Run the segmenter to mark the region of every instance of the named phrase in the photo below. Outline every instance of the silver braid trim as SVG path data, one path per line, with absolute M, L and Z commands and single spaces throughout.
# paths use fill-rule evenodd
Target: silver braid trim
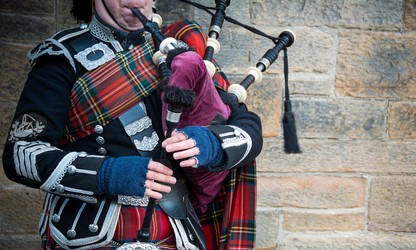
M 159 139 L 159 138 L 156 132 L 154 131 L 153 130 L 151 137 L 144 136 L 142 140 L 143 141 L 134 140 L 134 143 L 137 149 L 142 151 L 146 151 L 150 152 L 151 151 L 157 146 Z
M 232 135 L 232 137 L 230 138 L 224 138 L 221 145 L 223 149 L 242 146 L 242 145 L 246 145 L 246 150 L 244 153 L 243 157 L 236 163 L 233 165 L 235 166 L 237 165 L 246 158 L 250 151 L 252 147 L 252 140 L 250 136 L 247 132 L 240 128 L 235 126 L 230 125 L 228 126 L 234 129 L 234 132 L 221 134 L 218 136 L 222 137 L 226 137 Z
M 53 200 L 50 205 L 50 212 L 49 225 L 52 238 L 64 249 L 93 249 L 105 246 L 110 242 L 114 234 L 116 228 L 121 206 L 113 201 L 110 203 L 108 208 L 104 210 L 104 206 L 107 201 L 102 200 L 94 220 L 85 222 L 80 219 L 84 213 L 91 211 L 87 204 L 84 203 L 80 205 L 71 203 L 71 199 L 53 196 Z M 67 227 L 60 226 L 58 227 L 61 217 L 74 222 Z M 90 232 L 90 235 L 82 234 L 81 228 L 85 229 L 85 225 Z M 61 198 L 66 200 L 62 202 L 59 202 Z M 101 218 L 104 222 L 99 222 Z
M 49 177 L 40 188 L 42 190 L 46 192 L 58 194 L 58 195 L 76 198 L 88 203 L 96 203 L 97 199 L 92 191 L 84 190 L 71 187 L 63 186 L 61 182 L 65 175 L 71 167 L 73 162 L 77 159 L 80 154 L 76 152 L 71 152 L 63 158 Z M 86 174 L 97 175 L 97 171 L 82 171 Z
M 144 117 L 124 127 L 125 130 L 128 136 L 132 136 L 137 134 L 148 128 L 152 126 L 152 122 L 150 118 L 147 116 Z
M 93 18 L 89 25 L 89 29 L 91 34 L 95 37 L 105 42 L 111 43 L 114 49 L 119 52 L 123 50 L 123 48 L 119 42 L 115 39 L 110 29 L 102 24 L 94 17 Z
M 29 63 L 33 66 L 36 59 L 44 55 L 62 55 L 66 57 L 69 61 L 70 64 L 74 70 L 76 69 L 74 60 L 73 59 L 69 51 L 58 41 L 52 38 L 45 40 L 43 44 L 39 46 L 37 50 L 32 51 L 32 50 L 28 52 L 27 57 L 29 61 Z M 55 50 L 53 46 L 55 46 L 59 49 Z
M 106 42 L 111 42 L 115 40 L 114 36 L 112 34 L 110 29 L 99 22 L 98 21 L 94 16 L 93 18 L 89 25 L 90 33 L 97 38 Z
M 119 194 L 117 203 L 122 205 L 139 206 L 143 207 L 147 206 L 149 201 L 149 197 L 145 196 L 144 197 L 128 196 L 124 195 L 120 195 Z
M 24 141 L 17 141 L 14 145 L 14 155 L 13 153 L 14 159 L 15 169 L 17 174 L 26 178 L 40 182 L 41 180 L 38 173 L 37 164 L 37 157 L 43 153 L 56 150 L 61 151 L 57 148 L 53 147 L 48 143 L 37 141 L 30 142 Z
M 72 152 L 68 154 L 63 158 L 55 169 L 50 176 L 40 188 L 42 190 L 46 192 L 55 191 L 66 172 L 68 170 L 67 169 L 78 156 L 77 152 Z

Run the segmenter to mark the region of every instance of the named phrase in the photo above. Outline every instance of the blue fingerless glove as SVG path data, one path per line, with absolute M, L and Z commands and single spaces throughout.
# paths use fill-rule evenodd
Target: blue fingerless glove
M 187 127 L 177 130 L 184 133 L 188 137 L 186 138 L 191 138 L 195 140 L 197 146 L 200 152 L 198 156 L 196 156 L 198 162 L 198 166 L 206 168 L 215 172 L 214 167 L 220 165 L 223 161 L 223 151 L 219 141 L 216 137 L 211 131 L 204 127 L 198 126 L 187 126 Z
M 148 171 L 148 166 L 150 158 L 135 156 L 123 156 L 125 157 L 109 158 L 105 159 L 101 165 L 99 172 L 98 171 L 97 188 L 99 194 L 122 195 L 137 196 L 142 197 L 144 196 L 145 188 L 146 175 Z

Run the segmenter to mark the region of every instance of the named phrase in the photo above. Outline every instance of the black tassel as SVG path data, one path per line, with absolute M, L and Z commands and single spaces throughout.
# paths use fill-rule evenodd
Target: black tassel
M 289 94 L 288 77 L 288 65 L 287 50 L 285 47 L 284 52 L 284 66 L 285 88 L 285 95 L 284 108 L 283 123 L 284 145 L 285 153 L 301 153 L 298 141 L 296 129 L 294 113 L 292 111 L 291 103 Z
M 183 107 L 190 107 L 194 104 L 195 100 L 195 93 L 193 90 L 183 89 L 179 88 L 179 87 L 167 85 L 164 89 L 165 94 L 164 97 L 164 101 L 170 104 L 177 105 L 179 105 Z
M 291 106 L 290 100 L 289 102 L 285 101 L 285 110 L 283 118 L 283 126 L 284 140 L 284 144 L 285 152 L 288 153 L 301 153 L 300 148 L 298 142 L 296 128 L 295 123 L 295 119 L 294 114 L 290 109 L 286 110 L 286 106 Z

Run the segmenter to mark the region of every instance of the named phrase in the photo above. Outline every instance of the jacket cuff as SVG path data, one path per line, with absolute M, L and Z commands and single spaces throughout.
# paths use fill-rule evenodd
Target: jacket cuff
M 67 197 L 76 198 L 88 203 L 97 203 L 96 193 L 97 194 L 96 184 L 98 171 L 104 158 L 105 157 L 99 156 L 88 155 L 84 152 L 71 152 L 64 157 L 58 164 L 53 172 L 40 188 L 44 191 Z
M 207 127 L 217 138 L 220 142 L 224 155 L 223 165 L 219 166 L 214 169 L 209 169 L 212 171 L 221 171 L 225 170 L 230 169 L 236 166 L 245 159 L 248 155 L 252 147 L 252 140 L 248 133 L 242 129 L 238 127 L 229 125 L 212 125 Z

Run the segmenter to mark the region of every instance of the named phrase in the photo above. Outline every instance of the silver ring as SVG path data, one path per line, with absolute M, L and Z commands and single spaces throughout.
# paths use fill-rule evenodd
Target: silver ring
M 196 162 L 197 163 L 193 165 L 192 168 L 198 168 L 199 162 L 199 161 L 195 156 L 190 158 L 191 159 L 195 159 Z

